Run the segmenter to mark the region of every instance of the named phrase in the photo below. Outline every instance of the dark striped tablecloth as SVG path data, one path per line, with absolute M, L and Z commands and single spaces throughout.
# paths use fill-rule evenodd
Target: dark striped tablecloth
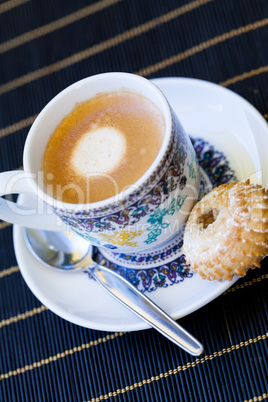
M 68 85 L 87 76 L 107 71 L 126 71 L 142 75 L 148 78 L 169 77 L 186 77 L 202 79 L 228 88 L 248 100 L 268 120 L 268 0 L 136 0 L 0 0 L 0 171 L 21 169 L 24 142 L 28 131 L 36 116 L 49 100 Z M 152 329 L 134 332 L 109 332 L 84 328 L 66 321 L 47 309 L 31 292 L 22 278 L 14 251 L 11 225 L 0 221 L 0 402 L 46 402 L 153 401 L 213 401 L 254 402 L 268 400 L 268 268 L 267 259 L 263 261 L 261 269 L 251 271 L 226 292 L 207 305 L 179 321 L 205 345 L 205 353 L 197 358 L 185 353 Z

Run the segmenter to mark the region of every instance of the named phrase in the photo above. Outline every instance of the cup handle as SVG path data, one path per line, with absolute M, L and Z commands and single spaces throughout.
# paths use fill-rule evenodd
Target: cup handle
M 38 200 L 38 198 L 34 192 L 30 184 L 33 179 L 33 174 L 26 174 L 24 171 L 16 170 L 7 172 L 0 173 L 0 219 L 11 223 L 30 228 L 57 231 L 62 231 L 66 230 L 66 225 L 57 218 L 52 212 L 48 214 L 47 209 L 41 208 L 43 210 L 38 212 L 38 206 L 30 207 L 19 205 L 15 202 L 9 201 L 1 197 L 2 195 L 19 194 L 26 194 L 32 196 Z

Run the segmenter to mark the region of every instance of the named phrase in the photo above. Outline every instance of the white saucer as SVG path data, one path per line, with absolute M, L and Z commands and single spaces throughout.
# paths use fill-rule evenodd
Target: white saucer
M 164 92 L 188 133 L 195 138 L 200 137 L 210 142 L 217 149 L 225 154 L 238 179 L 244 179 L 250 177 L 252 181 L 258 181 L 267 187 L 268 181 L 268 159 L 266 155 L 268 148 L 268 127 L 264 119 L 255 108 L 242 98 L 230 91 L 217 85 L 195 79 L 173 78 L 161 78 L 153 81 Z M 22 274 L 29 287 L 38 299 L 53 312 L 65 319 L 75 324 L 90 328 L 111 331 L 128 331 L 144 329 L 149 326 L 114 300 L 92 280 L 86 275 L 80 272 L 63 273 L 50 270 L 44 266 L 34 258 L 28 249 L 24 241 L 23 228 L 14 225 L 14 244 L 17 260 Z M 195 311 L 220 295 L 236 281 L 219 283 L 203 280 L 196 274 L 182 282 L 163 288 L 158 288 L 148 295 L 169 314 L 176 319 Z M 19 203 L 26 203 L 26 196 L 20 196 Z

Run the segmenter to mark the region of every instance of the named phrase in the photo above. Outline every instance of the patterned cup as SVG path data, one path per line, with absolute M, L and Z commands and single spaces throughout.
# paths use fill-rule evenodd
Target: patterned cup
M 13 171 L 0 174 L 0 195 L 12 193 L 31 193 L 44 203 L 49 206 L 49 210 L 39 209 L 38 211 L 16 206 L 12 203 L 1 199 L 0 210 L 0 218 L 24 226 L 50 230 L 66 230 L 65 224 L 94 245 L 125 253 L 133 253 L 157 246 L 171 238 L 182 228 L 190 211 L 198 198 L 199 188 L 199 170 L 195 152 L 189 138 L 165 97 L 159 89 L 147 79 L 129 73 L 106 73 L 90 77 L 80 81 L 65 89 L 49 102 L 36 119 L 29 132 L 24 149 L 24 171 Z M 70 204 L 59 201 L 47 195 L 43 183 L 41 171 L 41 163 L 45 147 L 51 134 L 63 118 L 72 111 L 76 103 L 84 101 L 95 96 L 97 93 L 118 90 L 122 87 L 137 91 L 150 100 L 161 110 L 165 118 L 166 128 L 163 143 L 157 157 L 145 174 L 133 185 L 123 192 L 111 198 L 98 202 L 86 204 Z M 60 218 L 56 225 L 50 210 Z

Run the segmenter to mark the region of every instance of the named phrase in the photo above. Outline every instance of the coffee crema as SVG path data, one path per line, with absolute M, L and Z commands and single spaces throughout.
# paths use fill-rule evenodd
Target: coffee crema
M 42 165 L 44 176 L 44 181 L 48 194 L 61 201 L 76 204 L 97 202 L 111 197 L 125 190 L 135 183 L 149 168 L 159 152 L 163 141 L 165 129 L 165 122 L 162 113 L 151 101 L 139 94 L 124 90 L 102 93 L 93 98 L 76 105 L 72 112 L 63 119 L 51 136 L 45 150 Z

